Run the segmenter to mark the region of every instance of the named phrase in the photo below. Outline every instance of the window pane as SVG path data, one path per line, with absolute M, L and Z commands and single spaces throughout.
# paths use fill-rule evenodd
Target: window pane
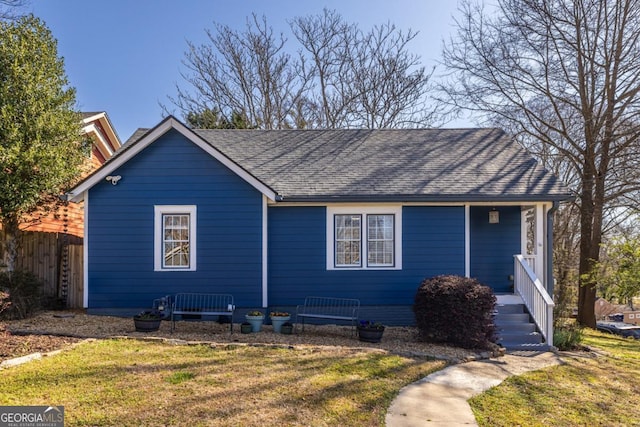
M 394 266 L 394 215 L 367 215 L 367 264 L 370 266 Z
M 190 214 L 167 214 L 163 216 L 163 246 L 164 250 L 163 263 L 163 267 L 178 268 L 189 268 L 189 240 Z
M 361 266 L 361 243 L 360 239 L 361 219 L 361 215 L 335 215 L 334 221 L 335 225 L 335 266 Z

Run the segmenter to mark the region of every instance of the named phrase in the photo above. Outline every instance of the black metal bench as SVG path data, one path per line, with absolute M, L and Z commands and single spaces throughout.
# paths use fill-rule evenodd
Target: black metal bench
M 226 294 L 209 294 L 187 293 L 179 293 L 172 297 L 171 319 L 172 323 L 171 333 L 175 330 L 176 315 L 184 318 L 188 316 L 230 316 L 230 331 L 233 332 L 233 314 L 235 310 L 234 299 L 232 295 Z
M 324 319 L 336 321 L 350 321 L 354 333 L 357 325 L 360 302 L 358 299 L 351 299 L 328 297 L 319 297 L 311 296 L 305 298 L 304 305 L 298 305 L 296 311 L 296 330 L 300 318 L 302 321 L 302 330 L 304 330 L 305 319 Z

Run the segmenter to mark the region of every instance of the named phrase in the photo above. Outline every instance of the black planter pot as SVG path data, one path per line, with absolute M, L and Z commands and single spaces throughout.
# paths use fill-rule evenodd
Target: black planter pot
M 380 329 L 376 328 L 369 328 L 357 327 L 359 341 L 373 343 L 377 343 L 381 341 L 384 331 L 384 327 Z
M 134 323 L 136 331 L 141 332 L 151 332 L 159 330 L 162 319 L 138 319 L 134 317 Z

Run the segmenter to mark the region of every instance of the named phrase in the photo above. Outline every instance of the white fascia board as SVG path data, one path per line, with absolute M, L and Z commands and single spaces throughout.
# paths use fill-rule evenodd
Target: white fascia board
M 107 112 L 101 112 L 92 116 L 82 119 L 83 127 L 93 122 L 99 121 L 101 124 L 104 131 L 109 139 L 114 145 L 114 150 L 117 150 L 122 144 L 106 113 Z
M 104 114 L 99 120 L 102 126 L 103 131 L 105 132 L 108 139 L 115 150 L 121 147 L 122 144 L 119 137 L 116 132 L 106 114 Z
M 113 154 L 113 150 L 111 148 L 109 143 L 107 142 L 102 133 L 94 123 L 83 126 L 83 130 L 85 134 L 90 134 L 92 137 L 93 143 L 105 158 L 106 159 L 110 158 Z
M 83 119 L 83 124 L 87 124 L 94 121 L 101 119 L 101 118 L 105 117 L 105 112 L 99 112 L 92 116 L 87 117 Z
M 103 180 L 115 170 L 120 167 L 152 143 L 170 130 L 174 129 L 198 146 L 256 189 L 270 200 L 275 202 L 276 196 L 275 192 L 254 177 L 234 162 L 219 151 L 210 145 L 187 127 L 174 118 L 170 117 L 151 130 L 149 133 L 129 147 L 116 158 L 107 163 L 94 174 L 81 183 L 69 193 L 69 200 L 74 201 L 82 201 L 83 193 L 91 188 L 99 182 Z

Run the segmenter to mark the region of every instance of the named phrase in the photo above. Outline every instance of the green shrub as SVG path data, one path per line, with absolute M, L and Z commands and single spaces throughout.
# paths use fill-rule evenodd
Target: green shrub
M 22 319 L 29 316 L 41 308 L 41 300 L 43 284 L 36 276 L 29 272 L 23 271 L 15 271 L 11 273 L 5 272 L 0 273 L 0 290 L 9 296 L 3 302 L 8 303 L 5 310 L 1 314 L 2 318 L 9 319 Z
M 560 350 L 572 350 L 581 348 L 584 335 L 583 330 L 578 324 L 565 324 L 554 327 L 553 344 Z
M 421 339 L 428 342 L 445 343 L 465 348 L 489 348 L 496 339 L 496 330 L 493 320 L 496 299 L 491 289 L 474 279 L 451 275 L 442 275 L 423 280 L 417 291 L 413 308 Z

